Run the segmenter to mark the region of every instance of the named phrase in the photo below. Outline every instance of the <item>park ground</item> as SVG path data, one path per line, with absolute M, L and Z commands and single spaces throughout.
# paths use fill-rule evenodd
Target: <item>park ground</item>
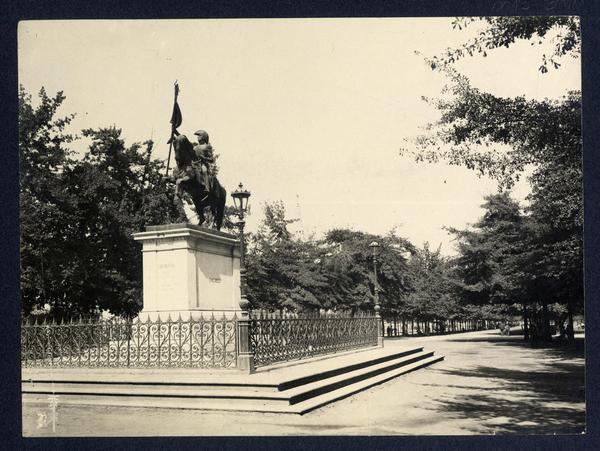
M 58 404 L 54 433 L 50 422 L 42 421 L 49 413 L 49 405 L 24 403 L 23 408 L 23 436 L 213 436 L 236 435 L 433 435 L 506 434 L 577 434 L 585 432 L 585 379 L 583 337 L 579 338 L 576 346 L 558 345 L 552 347 L 533 349 L 523 342 L 522 335 L 500 336 L 497 330 L 430 337 L 386 339 L 385 347 L 402 347 L 418 345 L 445 356 L 445 360 L 427 368 L 397 378 L 302 416 L 293 415 L 93 406 L 70 406 Z

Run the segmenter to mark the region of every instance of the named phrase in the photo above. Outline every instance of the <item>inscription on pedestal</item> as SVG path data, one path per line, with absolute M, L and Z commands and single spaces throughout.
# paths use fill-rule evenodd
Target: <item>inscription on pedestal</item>
M 165 263 L 159 263 L 157 266 L 157 284 L 158 296 L 162 297 L 172 295 L 176 287 L 175 284 L 175 264 L 170 262 Z

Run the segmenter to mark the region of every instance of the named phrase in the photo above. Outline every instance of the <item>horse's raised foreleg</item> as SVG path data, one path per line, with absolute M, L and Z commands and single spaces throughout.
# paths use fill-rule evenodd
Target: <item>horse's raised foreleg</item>
M 196 194 L 193 199 L 194 205 L 198 219 L 198 225 L 202 225 L 205 221 L 205 217 L 204 210 L 205 204 L 199 199 L 200 195 Z

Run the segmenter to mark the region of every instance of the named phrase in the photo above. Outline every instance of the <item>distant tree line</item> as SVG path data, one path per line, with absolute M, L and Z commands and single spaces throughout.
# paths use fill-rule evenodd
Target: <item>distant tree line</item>
M 249 296 L 254 308 L 297 311 L 327 310 L 368 311 L 374 308 L 374 278 L 373 257 L 369 244 L 376 240 L 381 246 L 377 269 L 383 317 L 400 317 L 422 321 L 469 320 L 511 321 L 516 317 L 522 318 L 526 339 L 534 341 L 550 339 L 553 324 L 564 337 L 573 338 L 572 316 L 583 311 L 582 285 L 571 284 L 570 280 L 550 279 L 553 259 L 558 258 L 544 242 L 543 228 L 532 214 L 526 214 L 516 201 L 505 193 L 487 196 L 483 205 L 484 215 L 474 224 L 465 230 L 447 229 L 456 238 L 458 255 L 450 257 L 442 255 L 439 248 L 432 250 L 427 242 L 420 248 L 392 232 L 384 237 L 346 229 L 329 230 L 323 238 L 299 238 L 290 233 L 283 205 L 279 202 L 265 205 L 265 218 L 257 233 L 249 234 L 247 256 Z M 566 276 L 566 271 L 582 271 L 578 268 L 564 268 L 555 277 Z

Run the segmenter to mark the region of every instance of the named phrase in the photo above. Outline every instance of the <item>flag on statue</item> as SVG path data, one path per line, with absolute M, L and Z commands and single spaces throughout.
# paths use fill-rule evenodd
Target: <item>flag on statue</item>
M 181 125 L 182 121 L 182 116 L 181 111 L 178 104 L 177 99 L 179 91 L 179 87 L 177 83 L 175 83 L 175 98 L 174 103 L 173 110 L 170 122 L 172 125 L 172 129 L 175 130 Z

